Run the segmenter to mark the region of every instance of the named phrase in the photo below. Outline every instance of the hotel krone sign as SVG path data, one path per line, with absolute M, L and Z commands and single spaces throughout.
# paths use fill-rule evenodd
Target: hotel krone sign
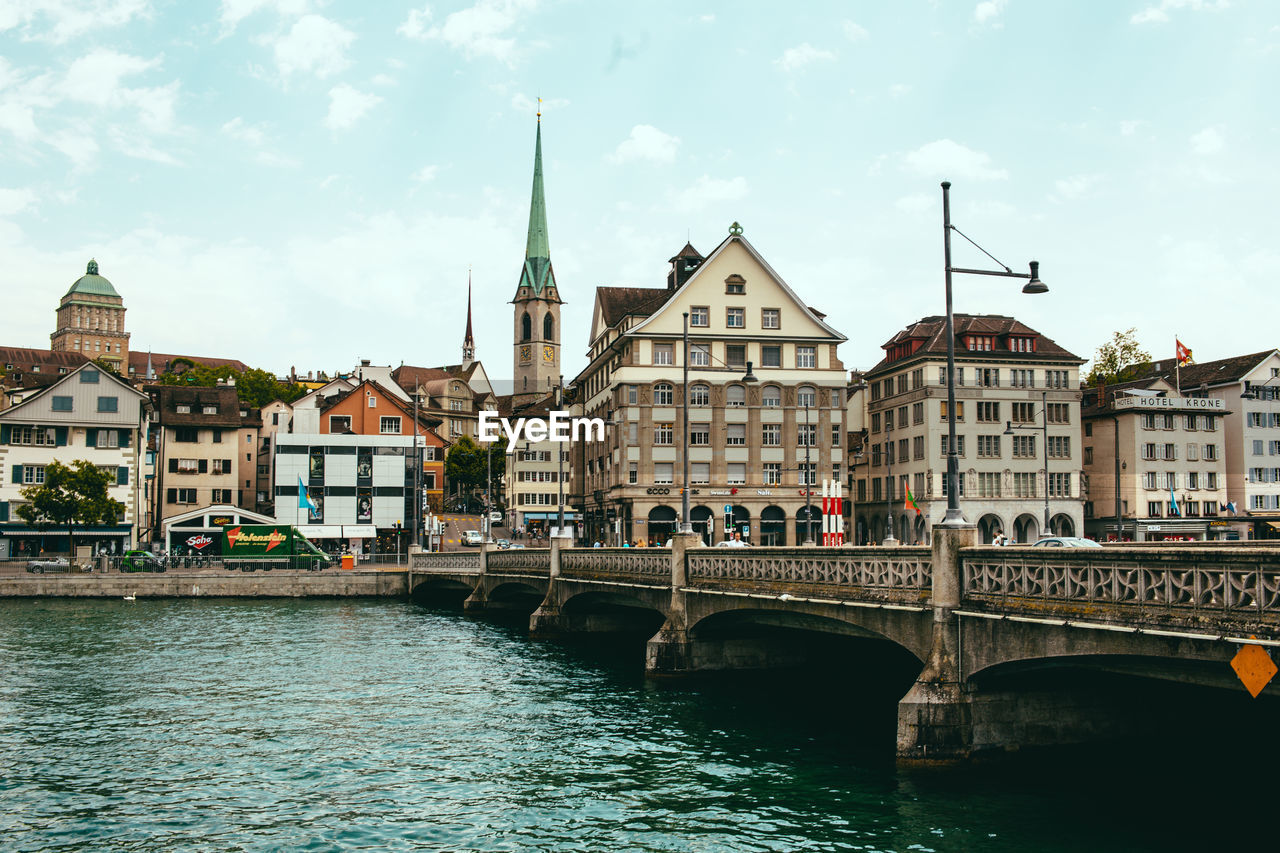
M 1131 396 L 1115 400 L 1115 409 L 1159 410 L 1164 411 L 1214 411 L 1226 413 L 1225 401 L 1221 399 L 1209 398 L 1163 397 Z

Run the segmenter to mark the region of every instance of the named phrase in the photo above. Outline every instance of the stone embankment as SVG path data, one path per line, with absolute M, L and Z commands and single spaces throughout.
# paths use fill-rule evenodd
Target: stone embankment
M 0 578 L 0 597 L 125 598 L 253 597 L 299 598 L 304 597 L 397 597 L 407 595 L 405 573 L 401 571 L 353 571 L 329 570 L 321 572 L 272 571 L 268 572 L 172 572 L 158 573 L 27 574 Z

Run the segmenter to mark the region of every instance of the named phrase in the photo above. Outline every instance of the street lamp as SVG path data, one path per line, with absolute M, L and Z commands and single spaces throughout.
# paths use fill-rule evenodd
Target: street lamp
M 895 501 L 895 483 L 892 472 L 893 455 L 894 451 L 892 433 L 894 421 L 894 411 L 891 407 L 885 411 L 886 450 L 887 482 L 886 496 L 887 504 L 886 512 L 887 524 L 885 542 L 895 541 L 893 525 L 893 512 Z
M 946 483 L 948 503 L 945 516 L 940 526 L 947 527 L 968 526 L 958 505 L 958 457 L 956 443 L 955 381 L 955 344 L 952 302 L 952 273 L 1022 278 L 1028 280 L 1021 290 L 1026 294 L 1038 294 L 1047 292 L 1048 288 L 1038 277 L 1038 261 L 1030 261 L 1030 274 L 1016 273 L 952 225 L 950 220 L 949 199 L 950 181 L 943 181 L 941 185 L 943 193 L 945 295 L 946 307 L 945 331 L 947 343 L 947 384 L 948 438 Z M 953 267 L 951 261 L 951 234 L 953 230 L 1003 268 L 998 271 Z
M 1049 477 L 1048 464 L 1049 455 L 1048 450 L 1047 413 L 1047 391 L 1042 391 L 1042 424 L 1039 428 L 1042 432 L 1044 467 L 1044 502 L 1042 536 L 1050 535 Z M 1004 435 L 1013 436 L 1015 430 L 1036 429 L 1037 427 L 1024 425 L 1014 426 L 1011 421 L 1007 421 Z

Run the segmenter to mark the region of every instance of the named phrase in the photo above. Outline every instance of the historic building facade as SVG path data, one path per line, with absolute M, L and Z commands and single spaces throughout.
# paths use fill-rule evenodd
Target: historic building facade
M 569 451 L 574 463 L 574 490 L 583 505 L 587 537 L 613 543 L 640 540 L 665 542 L 680 519 L 682 487 L 690 490 L 690 522 L 708 543 L 726 538 L 730 528 L 756 544 L 791 545 L 807 541 L 806 523 L 812 503 L 812 537 L 820 541 L 820 482 L 843 477 L 845 433 L 844 416 L 846 377 L 836 349 L 846 338 L 824 322 L 824 315 L 805 304 L 744 237 L 736 222 L 728 237 L 705 258 L 689 244 L 672 259 L 666 288 L 596 288 L 588 365 L 573 382 L 579 413 L 607 420 L 605 440 L 580 443 Z M 689 319 L 688 436 L 682 424 L 685 313 Z M 683 480 L 683 452 L 688 446 L 690 481 Z
M 125 310 L 123 300 L 110 281 L 101 275 L 96 260 L 89 260 L 85 275 L 76 281 L 62 298 L 56 313 L 56 327 L 50 338 L 52 351 L 79 353 L 90 359 L 101 359 L 122 375 L 126 375 L 129 362 L 129 334 L 125 330 Z
M 954 314 L 956 373 L 956 409 L 960 507 L 968 521 L 976 523 L 984 543 L 1000 532 L 1022 544 L 1043 536 L 1046 489 L 1052 533 L 1079 536 L 1084 526 L 1081 481 L 1079 358 L 1011 316 Z M 904 543 L 924 543 L 945 514 L 948 434 L 945 317 L 930 316 L 910 325 L 884 344 L 885 358 L 866 374 L 867 464 L 853 484 L 854 518 L 853 543 L 881 542 L 892 522 L 894 538 Z

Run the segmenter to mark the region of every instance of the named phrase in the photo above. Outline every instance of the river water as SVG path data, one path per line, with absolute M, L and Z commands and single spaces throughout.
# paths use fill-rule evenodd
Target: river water
M 1105 754 L 938 772 L 895 770 L 892 759 L 892 704 L 858 710 L 863 698 L 833 678 L 756 676 L 670 684 L 644 680 L 636 646 L 564 645 L 530 641 L 521 630 L 390 601 L 35 601 L 0 601 L 0 848 L 7 851 L 386 850 L 498 851 L 1103 850 L 1229 847 L 1273 818 L 1239 813 L 1223 788 L 1250 780 L 1171 776 L 1172 762 Z M 1252 784 L 1275 790 L 1269 765 L 1255 769 Z

